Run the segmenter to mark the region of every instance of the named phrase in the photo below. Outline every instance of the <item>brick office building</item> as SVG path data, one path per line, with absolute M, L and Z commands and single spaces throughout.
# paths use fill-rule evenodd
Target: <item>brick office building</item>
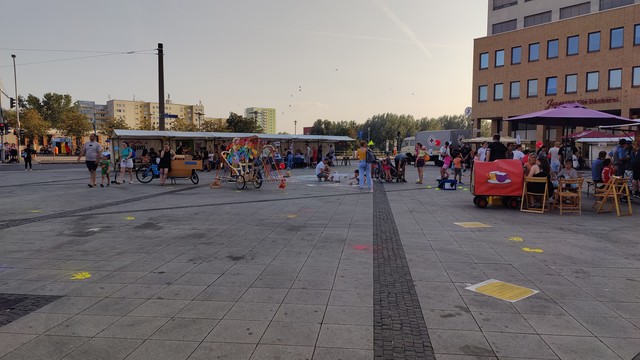
M 561 129 L 551 129 L 547 131 L 541 126 L 511 124 L 501 120 L 511 117 L 545 109 L 569 102 L 579 102 L 590 108 L 630 118 L 640 118 L 640 3 L 504 32 L 474 40 L 473 101 L 474 129 L 480 129 L 482 120 L 491 120 L 492 132 L 514 136 L 518 134 L 530 139 L 558 140 L 561 136 Z

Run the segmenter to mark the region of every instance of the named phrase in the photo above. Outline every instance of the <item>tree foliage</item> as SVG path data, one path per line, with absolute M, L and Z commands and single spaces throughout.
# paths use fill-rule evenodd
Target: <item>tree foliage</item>
M 153 123 L 151 119 L 149 118 L 141 118 L 143 119 L 139 120 L 136 128 L 138 130 L 157 130 L 157 127 L 153 125 Z
M 209 120 L 204 120 L 201 124 L 200 130 L 202 131 L 209 132 L 227 132 L 227 126 L 226 122 L 221 122 L 208 119 Z
M 66 136 L 76 137 L 76 145 L 79 146 L 81 138 L 89 133 L 93 130 L 93 126 L 87 119 L 86 115 L 80 113 L 77 108 L 73 110 L 69 110 L 62 114 L 61 121 L 59 125 L 58 124 L 58 129 L 62 131 Z
M 227 127 L 231 132 L 250 133 L 261 133 L 264 131 L 258 123 L 257 119 L 251 117 L 247 118 L 244 117 L 235 113 L 231 112 L 227 120 Z
M 113 129 L 131 129 L 126 122 L 122 117 L 117 118 L 117 119 L 113 117 L 109 117 L 109 118 L 101 123 L 98 130 L 102 134 L 110 137 L 113 133 Z
M 177 118 L 173 123 L 171 127 L 172 130 L 177 131 L 193 132 L 198 131 L 197 125 L 184 119 L 185 118 Z
M 32 109 L 27 109 L 21 113 L 21 128 L 25 130 L 26 134 L 25 136 L 31 139 L 46 135 L 50 127 L 50 124 L 42 118 L 42 117 L 36 110 Z

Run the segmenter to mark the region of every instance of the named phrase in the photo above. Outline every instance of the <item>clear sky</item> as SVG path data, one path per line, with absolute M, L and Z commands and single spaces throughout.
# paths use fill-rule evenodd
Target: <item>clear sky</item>
M 68 93 L 76 100 L 91 100 L 103 104 L 112 99 L 158 101 L 157 58 L 154 54 L 158 43 L 164 43 L 165 91 L 175 103 L 195 104 L 201 101 L 208 117 L 227 117 L 230 111 L 242 114 L 247 106 L 274 107 L 277 111 L 277 130 L 293 133 L 296 119 L 298 132 L 318 119 L 364 121 L 373 115 L 383 113 L 411 114 L 417 118 L 461 114 L 471 101 L 473 39 L 486 36 L 487 2 L 482 0 L 174 0 L 54 0 L 19 0 L 3 2 L 0 20 L 0 80 L 5 91 L 14 96 L 12 53 L 16 54 L 19 93 L 24 96 L 30 93 L 40 97 L 46 92 Z M 28 49 L 123 52 L 140 51 L 134 54 L 110 54 L 82 52 L 32 51 Z M 81 57 L 75 60 L 54 61 Z

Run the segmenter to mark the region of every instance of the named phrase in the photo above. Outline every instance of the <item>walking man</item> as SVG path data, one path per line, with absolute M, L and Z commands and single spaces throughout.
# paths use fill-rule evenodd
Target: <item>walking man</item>
M 100 144 L 96 140 L 96 135 L 91 133 L 90 137 L 90 141 L 84 144 L 81 151 L 79 157 L 78 155 L 77 161 L 80 162 L 81 157 L 85 156 L 85 162 L 88 169 L 90 173 L 90 183 L 87 185 L 90 187 L 94 187 L 97 185 L 96 178 L 96 171 L 101 154 L 101 148 Z

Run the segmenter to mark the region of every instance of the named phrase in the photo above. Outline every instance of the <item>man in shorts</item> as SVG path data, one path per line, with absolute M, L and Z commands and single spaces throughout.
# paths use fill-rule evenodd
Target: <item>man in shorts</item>
M 89 187 L 93 187 L 97 186 L 96 179 L 96 170 L 98 166 L 98 162 L 101 156 L 101 152 L 102 150 L 100 144 L 96 140 L 96 135 L 91 133 L 90 137 L 90 141 L 84 144 L 80 153 L 77 159 L 78 163 L 80 161 L 81 157 L 85 156 L 85 162 L 88 169 L 90 173 L 90 182 L 88 185 Z

